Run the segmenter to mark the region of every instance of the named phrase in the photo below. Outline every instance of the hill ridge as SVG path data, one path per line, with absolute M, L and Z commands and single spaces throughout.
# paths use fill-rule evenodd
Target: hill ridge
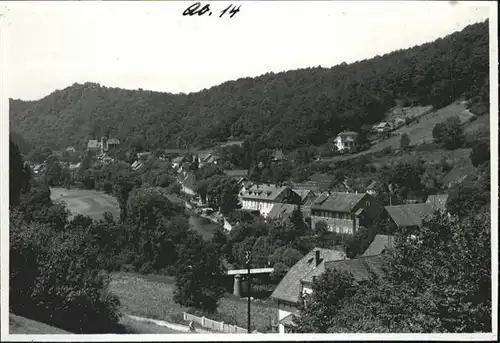
M 298 146 L 323 144 L 342 130 L 358 130 L 364 125 L 369 125 L 381 120 L 397 99 L 408 105 L 430 105 L 440 108 L 461 97 L 487 102 L 489 97 L 489 46 L 488 21 L 470 25 L 461 31 L 422 45 L 389 53 L 349 64 L 343 63 L 330 68 L 310 67 L 277 73 L 271 72 L 255 77 L 246 77 L 228 81 L 199 91 L 186 94 L 144 90 L 132 90 L 103 86 L 94 82 L 76 83 L 61 90 L 57 90 L 37 101 L 10 100 L 10 116 L 11 128 L 36 146 L 44 146 L 61 149 L 71 145 L 83 149 L 87 140 L 104 135 L 116 137 L 127 147 L 150 149 L 196 145 L 207 145 L 216 141 L 224 141 L 230 136 L 241 139 L 247 137 L 260 141 L 267 146 L 291 149 Z

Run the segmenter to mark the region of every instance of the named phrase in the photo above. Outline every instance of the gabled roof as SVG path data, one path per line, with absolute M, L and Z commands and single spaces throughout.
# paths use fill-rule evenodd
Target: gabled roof
M 112 144 L 116 144 L 116 145 L 120 144 L 120 141 L 119 140 L 115 138 L 110 138 L 112 139 L 109 139 L 107 143 L 109 144 L 107 145 Z
M 311 210 L 318 210 L 338 212 L 351 212 L 355 206 L 359 203 L 363 197 L 368 195 L 365 193 L 342 193 L 334 192 L 329 195 L 327 194 L 322 194 L 315 200 L 311 206 Z
M 97 140 L 89 140 L 87 146 L 89 148 L 98 148 L 100 144 Z
M 372 276 L 372 272 L 375 276 L 382 277 L 385 275 L 383 268 L 385 264 L 387 258 L 385 254 L 380 254 L 382 255 L 360 257 L 355 259 L 347 260 L 333 261 L 325 262 L 325 270 L 341 270 L 349 272 L 352 274 L 356 282 L 360 282 L 369 280 Z M 302 282 L 307 282 L 312 283 L 312 274 L 310 278 L 306 279 Z
M 341 137 L 348 136 L 353 136 L 357 135 L 357 132 L 351 131 L 345 131 L 340 133 L 337 135 Z
M 386 206 L 385 208 L 389 215 L 398 227 L 419 226 L 422 224 L 422 219 L 426 216 L 431 214 L 434 212 L 434 208 L 431 204 L 425 203 L 419 203 L 415 204 L 411 204 L 392 206 Z
M 315 196 L 315 194 L 312 190 L 308 189 L 293 189 L 294 192 L 298 194 L 301 198 L 302 202 L 303 201 L 309 196 Z
M 376 181 L 372 181 L 367 187 L 366 189 L 369 190 L 374 190 L 375 186 L 379 183 Z
M 182 156 L 178 157 L 177 157 L 173 159 L 172 158 L 172 163 L 181 163 L 184 159 L 184 157 Z
M 227 176 L 232 177 L 244 177 L 248 176 L 248 170 L 246 169 L 242 170 L 224 170 L 224 172 Z
M 436 195 L 432 195 L 428 196 L 426 203 L 430 204 L 436 209 L 445 210 L 446 208 L 446 204 L 448 197 L 448 195 L 446 194 L 440 194 Z
M 196 179 L 195 179 L 194 175 L 190 174 L 187 174 L 181 181 L 181 183 L 183 186 L 192 190 L 194 190 L 195 186 Z
M 289 188 L 288 186 L 281 186 L 281 187 L 271 184 L 267 184 L 263 185 L 254 185 L 245 191 L 240 197 L 248 199 L 267 200 L 272 201 L 276 199 L 279 195 Z
M 378 234 L 380 235 L 376 235 L 374 239 L 370 245 L 364 253 L 363 256 L 373 256 L 382 254 L 385 250 L 393 249 L 394 247 L 394 241 L 396 239 L 392 236 L 388 235 L 382 235 Z
M 284 219 L 290 217 L 293 212 L 297 207 L 297 205 L 289 204 L 275 203 L 277 204 L 274 204 L 271 210 L 268 214 L 267 217 L 272 219 L 276 219 L 280 218 Z M 310 207 L 306 206 L 301 206 L 301 211 L 304 217 L 309 217 L 310 215 Z
M 320 250 L 320 258 L 322 261 L 318 267 L 326 261 L 343 260 L 345 256 L 345 253 L 341 251 L 337 251 L 329 249 L 315 248 L 307 254 L 292 267 L 278 285 L 271 295 L 271 298 L 292 303 L 296 303 L 298 302 L 301 290 L 301 279 L 313 270 L 317 268 L 315 259 L 316 251 Z

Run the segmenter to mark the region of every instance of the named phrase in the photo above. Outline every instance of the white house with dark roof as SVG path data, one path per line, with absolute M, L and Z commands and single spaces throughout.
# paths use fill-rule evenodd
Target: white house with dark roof
M 330 193 L 323 193 L 315 200 L 311 206 L 311 223 L 313 230 L 318 222 L 323 221 L 327 224 L 329 231 L 347 234 L 355 234 L 360 225 L 368 226 L 384 209 L 373 196 L 365 193 L 347 193 L 334 192 Z
M 358 133 L 351 131 L 345 131 L 340 133 L 339 133 L 335 139 L 334 138 L 334 143 L 338 150 L 339 151 L 347 150 L 348 151 L 356 147 Z
M 276 203 L 301 204 L 301 197 L 288 186 L 279 186 L 272 184 L 253 184 L 251 187 L 240 193 L 240 200 L 242 205 L 242 209 L 247 210 L 258 210 L 264 218 L 266 217 Z
M 271 298 L 277 302 L 278 311 L 279 333 L 289 333 L 293 332 L 293 317 L 298 311 L 297 306 L 300 300 L 302 293 L 302 287 L 301 280 L 314 270 L 324 270 L 324 264 L 328 261 L 346 260 L 345 252 L 335 250 L 319 248 L 315 248 L 308 253 L 291 268 L 280 282 L 271 295 Z

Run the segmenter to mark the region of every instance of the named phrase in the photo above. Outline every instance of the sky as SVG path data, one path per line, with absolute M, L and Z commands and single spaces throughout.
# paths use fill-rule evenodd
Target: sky
M 183 16 L 182 12 L 194 2 L 189 1 L 113 2 L 93 1 L 83 2 L 4 2 L 0 2 L 1 45 L 3 61 L 3 84 L 9 98 L 35 100 L 76 83 L 95 82 L 105 86 L 132 89 L 140 88 L 173 93 L 194 92 L 231 80 L 287 70 L 319 66 L 330 67 L 343 62 L 352 62 L 431 41 L 461 29 L 470 24 L 483 21 L 489 17 L 491 4 L 476 2 L 391 1 L 383 2 L 294 1 L 290 2 L 234 2 L 242 7 L 232 18 L 218 16 L 232 2 L 209 1 L 212 16 Z

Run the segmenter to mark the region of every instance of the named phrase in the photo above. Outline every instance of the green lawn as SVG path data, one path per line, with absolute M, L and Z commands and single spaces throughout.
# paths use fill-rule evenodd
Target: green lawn
M 23 317 L 12 314 L 9 314 L 9 333 L 12 334 L 72 334 L 72 333 L 46 324 Z
M 110 285 L 110 290 L 120 298 L 122 305 L 122 312 L 128 314 L 169 321 L 174 322 L 179 322 L 182 317 L 182 312 L 189 310 L 172 301 L 175 287 L 173 278 L 168 276 L 150 275 L 146 276 L 129 273 L 116 273 L 112 275 L 112 281 Z M 221 299 L 218 310 L 220 316 L 228 319 L 224 321 L 230 323 L 229 319 L 232 318 L 234 323 L 241 327 L 246 328 L 247 324 L 247 302 L 228 296 Z M 254 301 L 251 307 L 251 313 L 253 326 L 263 333 L 269 326 L 271 319 L 277 317 L 276 308 Z M 210 318 L 216 320 L 220 320 L 217 318 Z
M 56 188 L 51 188 L 51 199 L 54 201 L 60 201 L 66 204 L 67 208 L 74 214 L 79 214 L 86 215 L 94 219 L 101 219 L 104 212 L 111 212 L 116 219 L 118 219 L 120 211 L 118 201 L 110 195 L 98 191 L 92 190 Z

